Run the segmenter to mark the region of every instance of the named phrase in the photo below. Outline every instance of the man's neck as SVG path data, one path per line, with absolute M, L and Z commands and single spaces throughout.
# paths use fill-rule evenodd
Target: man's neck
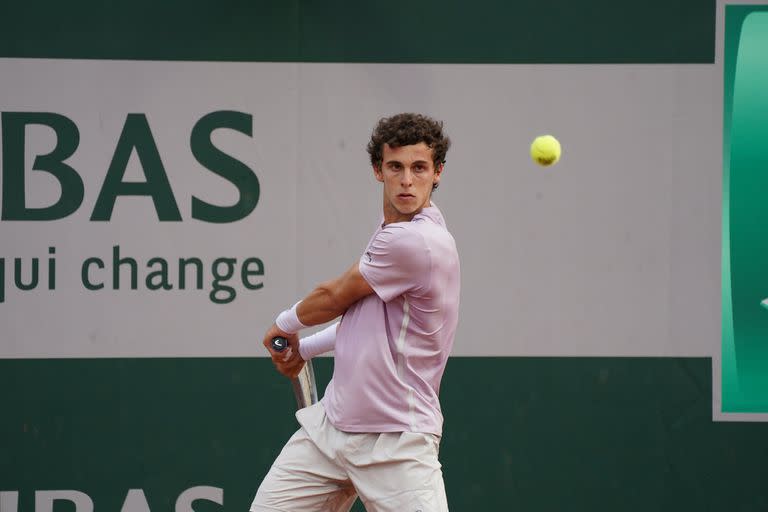
M 423 207 L 411 214 L 403 214 L 399 212 L 388 204 L 389 207 L 385 206 L 384 211 L 384 220 L 383 225 L 399 222 L 409 222 L 423 210 Z

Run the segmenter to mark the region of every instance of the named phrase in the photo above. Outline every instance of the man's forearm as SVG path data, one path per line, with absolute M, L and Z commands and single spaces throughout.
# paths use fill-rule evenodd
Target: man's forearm
M 302 358 L 307 361 L 317 356 L 334 350 L 337 330 L 339 323 L 338 321 L 330 326 L 305 338 L 300 339 L 299 351 Z
M 301 323 L 307 326 L 319 325 L 332 320 L 343 314 L 347 310 L 348 305 L 342 303 L 333 291 L 334 281 L 319 285 L 311 292 L 298 304 L 296 312 Z
M 296 332 L 302 328 L 328 322 L 340 316 L 352 305 L 363 298 L 374 293 L 373 289 L 363 277 L 359 270 L 358 264 L 354 264 L 343 274 L 339 277 L 319 285 L 302 300 L 293 307 L 280 314 L 276 322 L 278 326 L 286 332 Z M 291 329 L 285 330 L 284 327 Z

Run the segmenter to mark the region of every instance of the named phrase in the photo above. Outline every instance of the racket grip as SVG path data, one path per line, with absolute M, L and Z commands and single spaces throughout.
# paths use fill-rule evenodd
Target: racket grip
M 271 348 L 276 352 L 283 352 L 288 346 L 288 340 L 284 337 L 278 336 L 271 339 Z
M 300 409 L 312 405 L 318 401 L 318 396 L 313 366 L 312 361 L 310 360 L 305 362 L 304 367 L 296 378 L 292 379 L 292 385 L 297 404 L 297 408 Z M 284 351 L 288 348 L 288 340 L 284 337 L 278 336 L 271 339 L 271 347 L 273 351 L 280 353 Z

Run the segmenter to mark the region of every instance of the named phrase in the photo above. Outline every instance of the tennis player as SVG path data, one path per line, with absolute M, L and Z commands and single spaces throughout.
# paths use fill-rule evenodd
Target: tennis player
M 450 139 L 444 135 L 442 123 L 423 115 L 407 113 L 381 119 L 373 131 L 368 150 L 376 179 L 383 184 L 383 218 L 358 261 L 339 277 L 321 284 L 295 305 L 281 313 L 263 339 L 279 372 L 294 378 L 308 359 L 335 349 L 334 374 L 321 401 L 296 413 L 301 428 L 290 438 L 259 487 L 250 510 L 294 512 L 349 511 L 358 495 L 369 512 L 427 512 L 448 510 L 438 450 L 444 422 L 438 397 L 441 379 L 453 344 L 458 315 L 460 278 L 457 248 L 440 211 L 430 199 L 441 179 Z M 300 339 L 297 333 L 303 328 L 328 322 L 340 316 L 342 320 L 311 336 Z M 271 350 L 270 343 L 274 336 L 286 336 L 290 347 L 280 354 Z

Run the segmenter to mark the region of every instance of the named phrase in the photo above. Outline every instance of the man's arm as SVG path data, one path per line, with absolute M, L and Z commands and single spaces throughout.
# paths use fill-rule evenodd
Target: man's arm
M 322 330 L 306 337 L 300 338 L 299 343 L 299 352 L 303 360 L 307 361 L 317 356 L 334 350 L 338 327 L 340 322 L 336 322 Z
M 318 325 L 331 320 L 341 315 L 353 304 L 362 298 L 374 293 L 373 289 L 360 273 L 357 263 L 339 277 L 319 285 L 299 303 L 296 309 L 296 316 L 304 326 Z M 292 378 L 296 377 L 303 367 L 305 362 L 300 353 L 300 341 L 297 334 L 285 332 L 273 324 L 264 336 L 263 343 L 269 352 L 279 372 L 288 377 Z M 282 336 L 288 340 L 289 348 L 283 353 L 274 352 L 271 348 L 271 340 L 276 336 Z
M 296 312 L 300 322 L 306 326 L 318 325 L 329 321 L 343 314 L 352 304 L 375 292 L 359 271 L 359 264 L 356 263 L 338 278 L 320 284 L 298 304 Z

